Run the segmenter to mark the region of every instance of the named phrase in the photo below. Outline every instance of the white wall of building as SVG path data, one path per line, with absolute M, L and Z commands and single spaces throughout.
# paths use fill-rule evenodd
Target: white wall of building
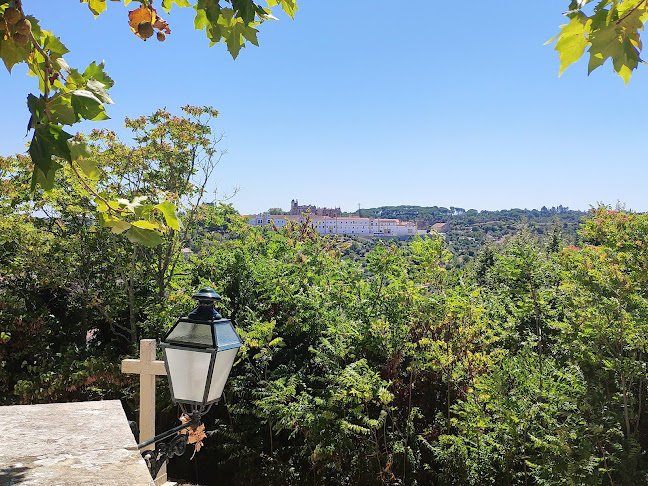
M 393 236 L 416 235 L 416 227 L 414 223 L 410 222 L 402 222 L 396 219 L 382 219 L 351 217 L 344 217 L 334 218 L 323 216 L 309 215 L 310 222 L 317 231 L 322 234 L 336 234 L 374 236 Z M 254 226 L 266 226 L 273 223 L 278 228 L 283 228 L 288 220 L 292 220 L 300 223 L 304 222 L 304 216 L 285 215 L 272 215 L 266 213 L 248 217 L 250 224 Z

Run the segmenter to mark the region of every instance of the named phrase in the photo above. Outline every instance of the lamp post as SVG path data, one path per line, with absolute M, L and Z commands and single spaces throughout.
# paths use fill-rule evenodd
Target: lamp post
M 196 430 L 200 423 L 200 419 L 220 398 L 238 350 L 242 343 L 231 321 L 223 318 L 214 308 L 214 303 L 221 298 L 212 288 L 204 287 L 191 296 L 198 301 L 198 306 L 186 317 L 181 317 L 161 341 L 167 375 L 172 399 L 189 418 L 188 422 L 156 436 L 138 445 L 140 449 L 156 442 L 155 451 L 143 451 L 142 455 L 146 461 L 154 478 L 160 467 L 168 458 L 184 453 L 188 435 L 178 433 L 189 427 Z M 176 435 L 169 443 L 156 443 L 173 435 Z

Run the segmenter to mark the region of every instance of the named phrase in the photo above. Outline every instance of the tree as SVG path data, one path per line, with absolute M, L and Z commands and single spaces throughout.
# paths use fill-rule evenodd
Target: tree
M 213 134 L 209 122 L 219 114 L 210 107 L 184 106 L 185 117 L 175 116 L 165 110 L 158 110 L 151 115 L 126 120 L 126 127 L 132 130 L 136 144 L 130 146 L 119 140 L 113 131 L 95 130 L 88 138 L 92 156 L 84 161 L 84 166 L 94 179 L 87 182 L 86 189 L 93 194 L 98 205 L 98 220 L 101 226 L 109 228 L 116 234 L 124 234 L 133 245 L 128 247 L 130 252 L 129 265 L 120 269 L 122 279 L 127 289 L 130 315 L 128 329 L 132 343 L 136 341 L 137 307 L 135 297 L 138 288 L 142 283 L 141 274 L 152 277 L 157 305 L 162 304 L 167 296 L 169 286 L 183 266 L 182 250 L 191 244 L 197 228 L 197 222 L 205 198 L 208 194 L 208 184 L 215 168 L 224 153 L 216 147 L 222 138 Z M 129 205 L 132 207 L 136 221 L 126 215 L 117 218 L 110 212 L 110 208 L 120 209 Z M 108 201 L 100 195 L 105 193 L 120 194 L 122 198 Z M 185 215 L 181 219 L 176 212 L 176 207 Z M 97 167 L 110 167 L 111 171 L 101 170 Z
M 604 398 L 598 397 L 612 406 L 611 413 L 621 425 L 627 440 L 638 440 L 645 413 L 645 385 L 646 351 L 648 347 L 648 311 L 645 268 L 648 261 L 648 253 L 645 246 L 645 236 L 648 229 L 648 218 L 644 215 L 623 213 L 600 206 L 582 229 L 582 234 L 587 243 L 581 248 L 569 247 L 564 252 L 564 264 L 571 278 L 568 285 L 571 295 L 569 310 L 572 316 L 573 327 L 564 329 L 572 352 L 590 376 L 594 377 Z

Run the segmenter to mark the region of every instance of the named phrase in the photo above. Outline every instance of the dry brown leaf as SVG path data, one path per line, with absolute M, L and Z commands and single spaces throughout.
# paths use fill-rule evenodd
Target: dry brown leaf
M 131 29 L 135 34 L 139 36 L 138 31 L 138 27 L 141 22 L 148 22 L 154 24 L 157 18 L 157 14 L 154 8 L 142 5 L 138 8 L 129 12 L 128 16 Z
M 152 28 L 165 34 L 170 34 L 171 30 L 168 23 L 165 20 L 158 16 L 157 12 L 153 7 L 141 5 L 139 8 L 129 11 L 128 18 L 129 18 L 128 23 L 134 34 L 144 40 L 146 40 L 151 35 L 143 36 L 141 32 L 152 32 L 149 28 L 143 30 L 140 24 L 143 22 L 150 24 Z
M 168 23 L 161 18 L 161 17 L 157 16 L 157 18 L 153 24 L 153 27 L 159 31 L 161 31 L 165 33 L 166 34 L 170 34 L 171 30 Z
M 205 431 L 205 425 L 201 423 L 195 430 L 191 427 L 178 432 L 180 434 L 188 435 L 187 444 L 195 444 L 195 452 L 199 451 L 203 445 L 202 440 L 207 437 Z M 185 414 L 180 417 L 180 421 L 184 424 L 188 423 L 191 420 L 189 416 Z

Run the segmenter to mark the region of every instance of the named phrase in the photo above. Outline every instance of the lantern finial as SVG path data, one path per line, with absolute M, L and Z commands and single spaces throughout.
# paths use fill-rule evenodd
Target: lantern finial
M 198 301 L 198 306 L 190 313 L 188 317 L 193 320 L 202 321 L 212 321 L 220 319 L 222 317 L 214 308 L 214 302 L 219 301 L 222 297 L 209 287 L 204 287 L 192 295 L 192 298 Z

